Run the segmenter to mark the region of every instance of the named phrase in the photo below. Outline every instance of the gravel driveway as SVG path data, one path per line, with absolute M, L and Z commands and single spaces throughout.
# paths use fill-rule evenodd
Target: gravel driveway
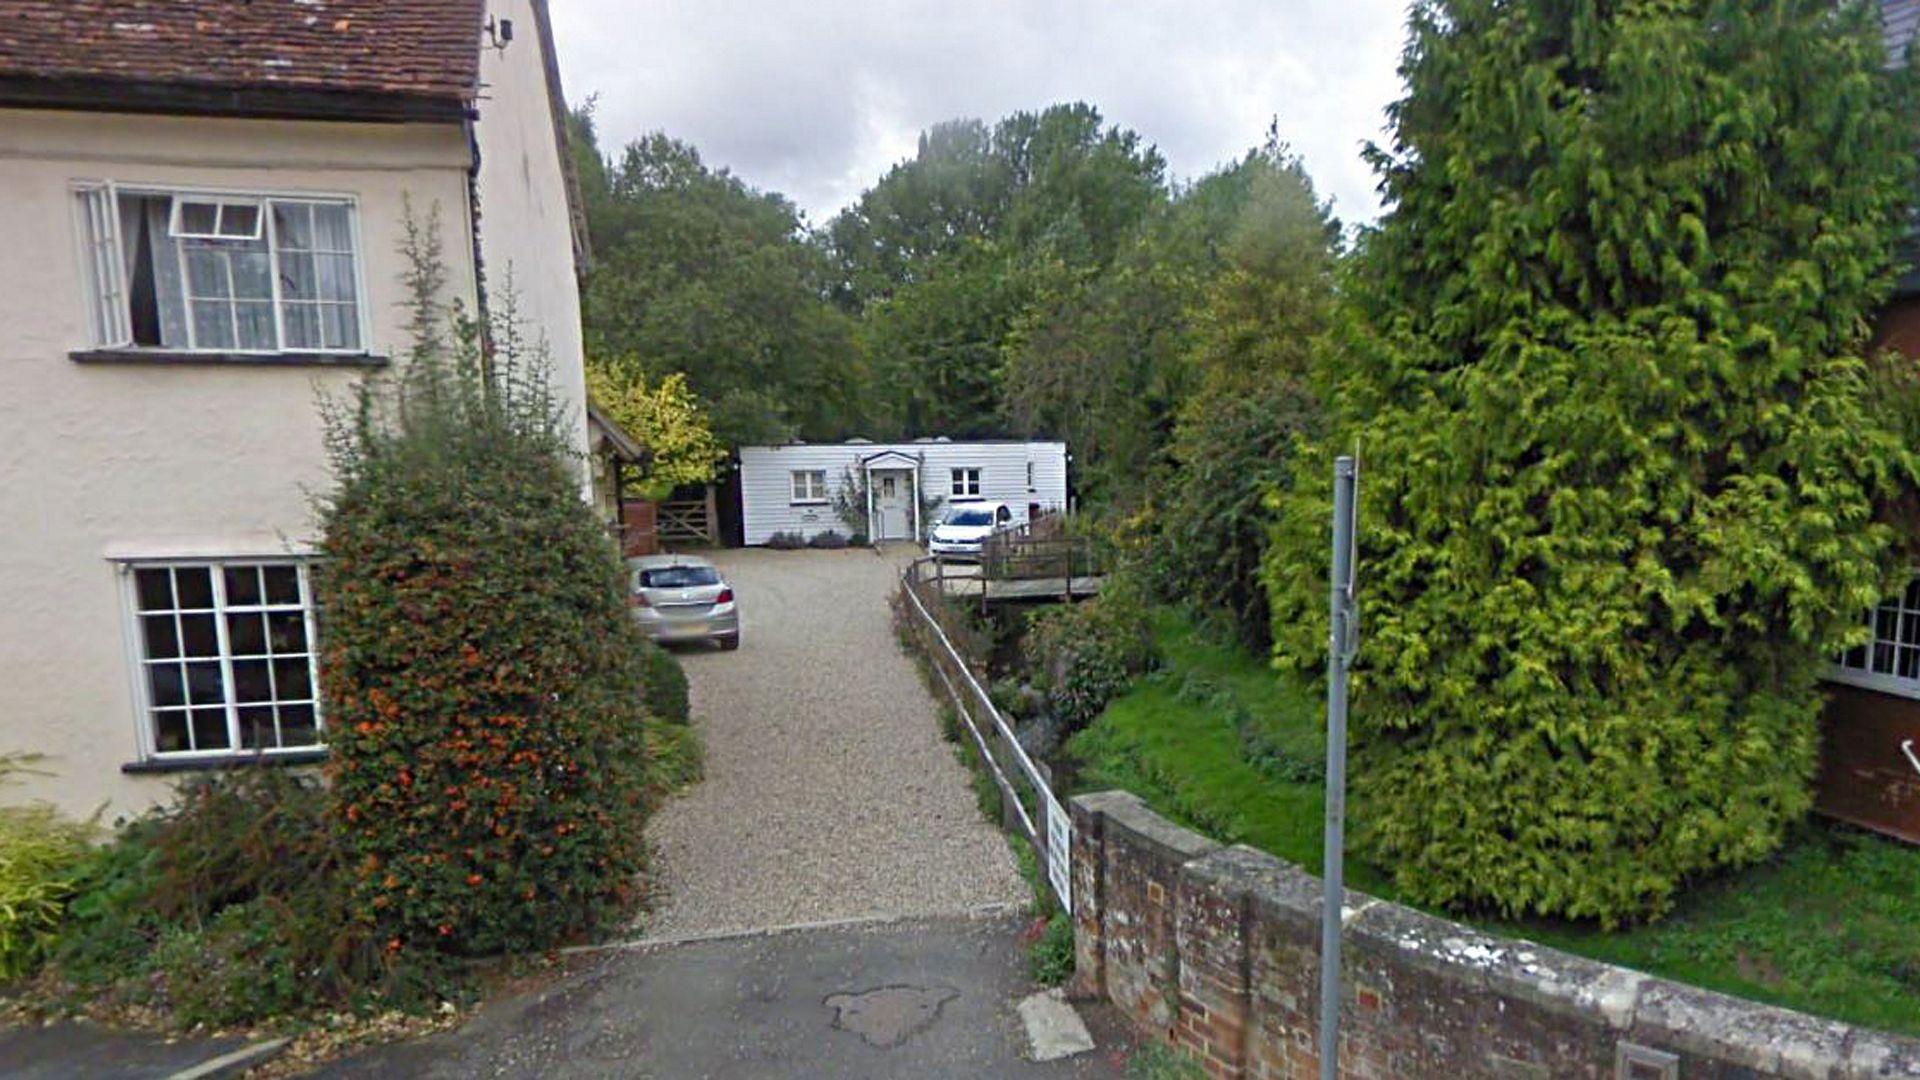
M 643 923 L 648 938 L 665 938 L 857 918 L 945 914 L 1027 899 L 1007 843 L 977 810 L 965 771 L 941 736 L 934 701 L 892 633 L 888 603 L 899 563 L 868 550 L 789 552 L 745 549 L 718 553 L 715 560 L 741 598 L 743 643 L 737 653 L 692 649 L 679 654 L 691 682 L 692 710 L 706 748 L 706 780 L 664 807 L 648 826 L 655 852 L 653 910 Z

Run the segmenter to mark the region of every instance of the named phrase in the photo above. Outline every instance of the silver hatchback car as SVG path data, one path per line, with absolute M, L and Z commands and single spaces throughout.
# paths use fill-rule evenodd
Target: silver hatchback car
M 693 555 L 655 555 L 628 559 L 630 608 L 639 626 L 650 637 L 658 641 L 712 641 L 727 650 L 737 649 L 740 641 L 739 607 L 732 587 L 724 581 L 711 562 Z

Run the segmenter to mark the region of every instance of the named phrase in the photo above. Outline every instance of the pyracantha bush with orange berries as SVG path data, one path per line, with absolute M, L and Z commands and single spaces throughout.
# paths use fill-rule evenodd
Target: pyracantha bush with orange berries
M 356 906 L 394 949 L 427 947 L 458 954 L 540 949 L 577 937 L 623 906 L 641 862 L 646 750 L 642 644 L 626 610 L 623 568 L 610 537 L 583 502 L 564 412 L 550 390 L 540 349 L 527 347 L 509 310 L 497 317 L 485 357 L 471 325 L 438 338 L 429 317 L 416 318 L 417 345 L 397 378 L 369 385 L 330 417 L 337 487 L 322 503 L 324 557 L 316 572 L 333 812 L 345 843 Z

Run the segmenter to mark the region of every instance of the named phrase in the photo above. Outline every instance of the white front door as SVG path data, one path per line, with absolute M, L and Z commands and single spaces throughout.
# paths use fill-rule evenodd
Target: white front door
M 875 540 L 909 539 L 913 537 L 912 512 L 913 508 L 912 475 L 908 470 L 875 470 L 872 475 L 875 522 Z

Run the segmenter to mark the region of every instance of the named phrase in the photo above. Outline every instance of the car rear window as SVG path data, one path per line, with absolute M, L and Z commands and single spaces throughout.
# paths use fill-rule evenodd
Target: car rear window
M 992 524 L 993 519 L 991 512 L 984 510 L 964 510 L 950 512 L 943 523 L 958 526 L 984 526 Z
M 640 570 L 638 577 L 638 588 L 685 588 L 719 584 L 719 578 L 716 571 L 710 567 L 681 566 Z

